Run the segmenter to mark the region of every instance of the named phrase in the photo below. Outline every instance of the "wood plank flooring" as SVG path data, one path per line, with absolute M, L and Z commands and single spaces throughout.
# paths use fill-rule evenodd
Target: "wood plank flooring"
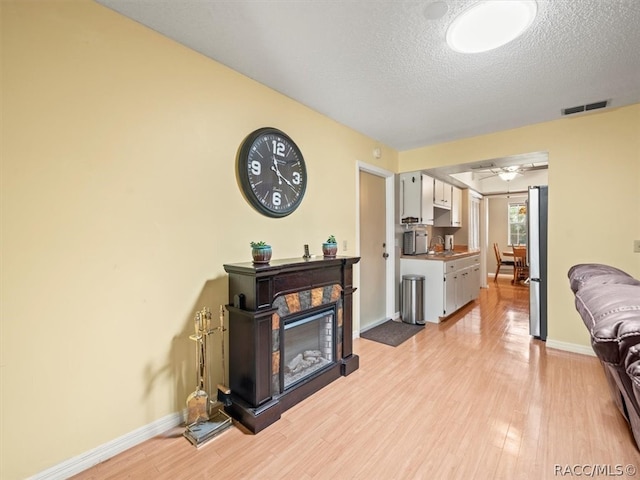
M 236 426 L 196 450 L 182 435 L 182 427 L 150 440 L 74 477 L 78 479 L 387 479 L 560 479 L 557 469 L 577 465 L 632 465 L 640 469 L 640 455 L 623 418 L 612 402 L 602 370 L 596 358 L 549 349 L 528 335 L 528 287 L 511 285 L 508 277 L 503 277 L 481 292 L 481 297 L 439 325 L 428 324 L 423 331 L 396 348 L 363 339 L 354 341 L 354 349 L 360 357 L 360 369 L 347 377 L 343 377 L 284 413 L 280 420 L 255 436 Z

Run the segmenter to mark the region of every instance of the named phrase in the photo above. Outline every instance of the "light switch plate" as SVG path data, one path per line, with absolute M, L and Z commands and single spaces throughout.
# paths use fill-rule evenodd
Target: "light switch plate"
M 634 240 L 634 253 L 640 253 L 640 240 Z
M 343 251 L 347 251 L 347 240 L 343 240 Z

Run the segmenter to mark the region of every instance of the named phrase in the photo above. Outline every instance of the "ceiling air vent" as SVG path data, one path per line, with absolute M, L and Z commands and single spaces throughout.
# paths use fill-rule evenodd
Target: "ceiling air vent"
M 597 109 L 604 108 L 608 105 L 608 99 L 603 101 L 596 102 L 588 104 L 572 107 L 562 109 L 562 115 L 569 115 L 578 113 Z
M 585 109 L 586 111 L 603 108 L 607 106 L 608 102 L 608 101 L 604 100 L 606 101 L 601 101 L 585 105 Z

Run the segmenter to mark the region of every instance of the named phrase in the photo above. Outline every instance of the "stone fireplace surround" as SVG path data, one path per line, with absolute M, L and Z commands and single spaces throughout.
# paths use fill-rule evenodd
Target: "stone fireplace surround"
M 359 261 L 359 257 L 322 258 L 273 260 L 267 265 L 255 265 L 251 262 L 223 265 L 229 276 L 229 382 L 232 404 L 225 410 L 254 434 L 278 420 L 283 412 L 341 376 L 349 375 L 359 367 L 359 359 L 352 351 L 352 295 L 355 290 L 352 284 L 352 266 Z M 284 358 L 282 352 L 284 344 L 284 327 L 291 318 L 299 318 L 321 312 L 332 313 L 335 356 L 333 362 L 284 390 Z

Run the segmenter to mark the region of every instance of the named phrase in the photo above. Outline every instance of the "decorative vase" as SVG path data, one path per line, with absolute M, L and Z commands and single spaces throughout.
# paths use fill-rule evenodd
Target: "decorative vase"
M 268 264 L 271 258 L 272 254 L 272 249 L 270 245 L 262 246 L 252 247 L 252 255 L 254 264 Z
M 328 243 L 326 242 L 322 244 L 322 249 L 324 257 L 335 257 L 337 252 L 337 243 Z

